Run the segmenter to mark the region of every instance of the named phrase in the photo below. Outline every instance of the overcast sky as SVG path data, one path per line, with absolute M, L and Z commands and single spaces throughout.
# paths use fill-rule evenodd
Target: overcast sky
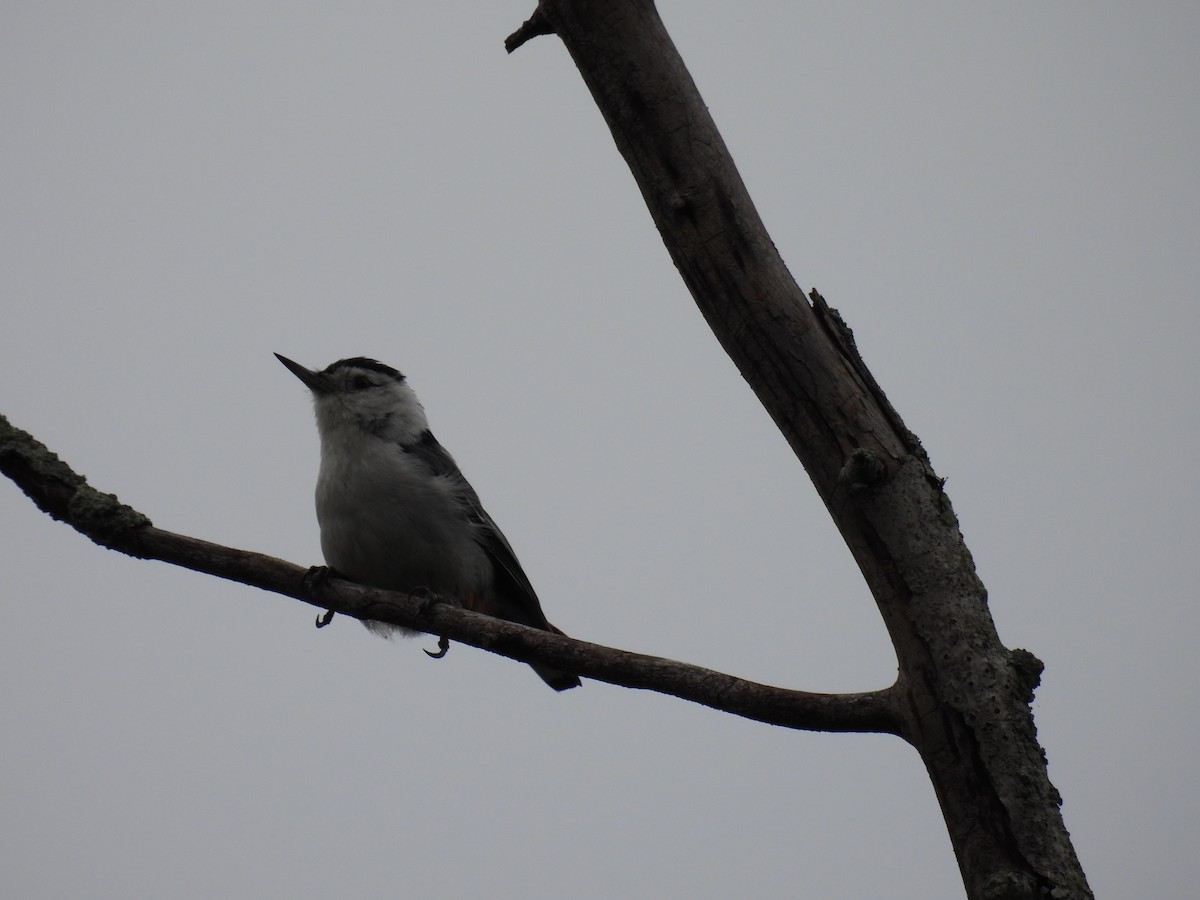
M 306 391 L 271 355 L 276 350 L 313 367 L 369 354 L 404 370 L 450 449 L 515 547 L 552 621 L 576 637 L 689 661 L 773 684 L 812 690 L 868 690 L 892 683 L 896 661 L 870 596 L 802 470 L 691 304 L 599 115 L 560 42 L 541 37 L 509 58 L 501 45 L 533 3 L 240 3 L 2 3 L 0 8 L 0 411 L 162 527 L 312 565 L 321 561 L 312 500 L 318 445 Z M 1189 897 L 1200 877 L 1195 557 L 1200 520 L 1196 285 L 1200 284 L 1200 7 L 1193 3 L 674 3 L 660 9 L 797 281 L 820 289 L 854 329 L 866 362 L 944 476 L 1007 646 L 1029 648 L 1047 663 L 1034 712 L 1075 845 L 1098 897 Z M 933 792 L 915 752 L 895 737 L 795 733 L 597 682 L 556 696 L 523 666 L 458 645 L 439 663 L 419 652 L 434 639 L 383 642 L 347 619 L 316 632 L 313 609 L 292 600 L 98 549 L 0 483 L 3 623 L 0 636 L 0 894 L 16 898 L 143 897 L 848 898 L 961 896 L 961 883 Z

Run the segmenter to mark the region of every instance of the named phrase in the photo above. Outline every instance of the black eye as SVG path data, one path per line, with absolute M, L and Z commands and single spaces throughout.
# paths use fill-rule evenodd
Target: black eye
M 356 390 L 364 390 L 373 386 L 369 378 L 363 375 L 357 375 L 352 380 L 352 387 Z

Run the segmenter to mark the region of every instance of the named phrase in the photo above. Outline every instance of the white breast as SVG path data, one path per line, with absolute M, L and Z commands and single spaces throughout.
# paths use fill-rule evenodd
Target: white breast
M 430 477 L 422 462 L 404 453 L 396 444 L 363 432 L 342 431 L 339 435 L 325 435 L 315 501 L 326 563 L 351 579 L 374 587 L 410 591 L 420 587 L 454 596 L 487 589 L 491 580 L 491 563 L 473 535 L 476 527 L 465 516 L 456 482 L 444 477 Z

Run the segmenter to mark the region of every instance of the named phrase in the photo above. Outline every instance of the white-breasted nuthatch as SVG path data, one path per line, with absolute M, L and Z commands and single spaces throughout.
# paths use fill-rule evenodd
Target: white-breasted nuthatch
M 312 391 L 321 450 L 315 502 L 323 554 L 329 567 L 352 581 L 383 589 L 412 592 L 423 589 L 460 602 L 470 610 L 560 634 L 547 620 L 533 588 L 509 544 L 450 455 L 432 435 L 422 406 L 401 372 L 374 360 L 360 357 L 340 360 L 321 371 L 312 371 L 277 353 L 277 358 Z M 537 664 L 533 670 L 554 689 L 560 691 L 580 685 L 577 675 Z M 391 626 L 367 623 L 374 630 L 384 634 Z

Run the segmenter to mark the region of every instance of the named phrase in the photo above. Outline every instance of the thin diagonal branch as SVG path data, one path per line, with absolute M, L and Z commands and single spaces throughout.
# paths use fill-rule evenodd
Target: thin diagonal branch
M 873 692 L 841 694 L 811 693 L 764 685 L 683 662 L 611 648 L 488 617 L 447 603 L 430 605 L 407 594 L 377 590 L 334 578 L 314 586 L 304 567 L 252 551 L 241 550 L 158 529 L 144 515 L 97 490 L 37 440 L 0 416 L 0 470 L 18 485 L 44 512 L 74 527 L 100 545 L 139 558 L 154 559 L 268 590 L 356 618 L 390 623 L 448 638 L 523 662 L 542 663 L 615 685 L 657 691 L 757 721 L 803 730 L 902 734 L 904 723 L 893 688 Z

